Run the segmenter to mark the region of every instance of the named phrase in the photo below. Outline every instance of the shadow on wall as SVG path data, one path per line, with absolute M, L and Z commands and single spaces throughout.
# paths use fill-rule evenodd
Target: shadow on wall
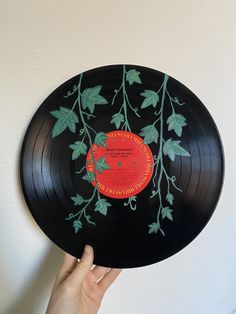
M 45 300 L 45 291 L 49 290 L 49 294 L 50 293 L 55 279 L 58 268 L 62 261 L 63 257 L 63 251 L 56 247 L 57 246 L 52 245 L 49 249 L 45 257 L 37 271 L 27 283 L 24 290 L 20 293 L 19 298 L 15 300 L 15 301 L 4 314 L 34 314 L 39 313 L 39 310 L 42 306 L 42 304 Z M 49 300 L 50 295 L 48 295 Z

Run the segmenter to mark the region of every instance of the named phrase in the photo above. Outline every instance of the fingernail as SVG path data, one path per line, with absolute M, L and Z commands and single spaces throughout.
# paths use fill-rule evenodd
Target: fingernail
M 84 250 L 86 254 L 91 254 L 92 252 L 92 247 L 91 246 L 86 244 Z

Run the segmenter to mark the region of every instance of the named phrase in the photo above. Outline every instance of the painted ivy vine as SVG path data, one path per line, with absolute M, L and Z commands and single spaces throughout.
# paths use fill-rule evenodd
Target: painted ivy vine
M 149 225 L 149 233 L 157 233 L 159 230 L 164 236 L 165 234 L 161 226 L 161 220 L 166 218 L 172 221 L 173 217 L 172 213 L 173 211 L 172 206 L 174 202 L 174 196 L 170 191 L 171 186 L 182 192 L 175 184 L 176 178 L 175 176 L 170 177 L 167 172 L 164 165 L 163 156 L 167 156 L 172 161 L 174 161 L 176 156 L 190 157 L 190 155 L 181 145 L 181 140 L 173 140 L 172 137 L 165 139 L 163 135 L 164 131 L 164 127 L 167 127 L 168 131 L 173 132 L 180 138 L 182 134 L 182 128 L 187 125 L 186 123 L 186 119 L 183 115 L 176 113 L 176 107 L 184 105 L 184 103 L 180 103 L 178 99 L 172 97 L 167 88 L 169 76 L 165 74 L 163 82 L 158 91 L 150 90 L 145 90 L 141 94 L 144 98 L 141 105 L 141 110 L 151 106 L 154 108 L 154 116 L 156 117 L 153 123 L 142 128 L 140 134 L 138 134 L 144 138 L 144 143 L 149 144 L 154 143 L 158 145 L 159 142 L 159 153 L 154 155 L 154 174 L 152 179 L 153 189 L 150 198 L 159 197 L 159 206 L 157 211 L 156 220 Z M 171 106 L 171 115 L 164 121 L 164 109 L 165 102 Z M 162 191 L 162 186 L 161 184 L 164 179 L 167 183 L 167 192 Z M 157 107 L 159 107 L 159 111 L 155 111 Z M 165 195 L 165 199 L 163 199 L 163 195 Z M 157 184 L 156 185 L 156 177 L 157 178 Z
M 122 78 L 121 83 L 119 88 L 114 90 L 114 95 L 112 99 L 112 103 L 110 104 L 114 105 L 115 104 L 119 106 L 120 104 L 116 104 L 116 98 L 119 93 L 123 94 L 122 95 L 122 104 L 120 107 L 119 111 L 112 115 L 112 119 L 111 119 L 110 123 L 115 125 L 116 129 L 126 130 L 127 131 L 131 132 L 132 130 L 129 121 L 128 116 L 128 112 L 129 110 L 134 113 L 136 117 L 141 118 L 141 117 L 138 112 L 138 108 L 137 107 L 133 107 L 129 99 L 126 88 L 126 84 L 128 81 L 129 86 L 133 85 L 134 83 L 141 84 L 142 84 L 142 82 L 140 76 L 140 72 L 135 69 L 130 69 L 132 70 L 127 71 L 125 65 L 123 65 L 122 70 Z M 136 204 L 133 203 L 136 202 L 137 196 L 133 196 L 128 198 L 127 202 L 124 202 L 124 206 L 129 206 L 132 210 L 136 210 Z
M 95 181 L 95 186 L 89 198 L 85 198 L 78 193 L 71 197 L 73 204 L 77 210 L 66 217 L 66 220 L 72 221 L 75 233 L 83 229 L 84 223 L 95 225 L 95 221 L 91 217 L 92 213 L 98 212 L 106 217 L 108 210 L 111 205 L 106 198 L 100 195 L 97 174 L 110 169 L 109 165 L 106 160 L 105 155 L 95 160 L 93 146 L 106 146 L 107 135 L 103 132 L 97 132 L 90 124 L 90 119 L 96 118 L 94 111 L 97 106 L 108 104 L 108 100 L 101 94 L 102 88 L 102 84 L 82 90 L 81 85 L 83 77 L 83 72 L 79 78 L 78 84 L 73 86 L 72 90 L 68 91 L 64 98 L 70 98 L 74 100 L 71 108 L 63 107 L 50 112 L 53 117 L 57 119 L 52 130 L 52 136 L 53 138 L 58 136 L 67 129 L 73 133 L 78 133 L 78 140 L 70 144 L 71 154 L 71 158 L 73 161 L 79 158 L 84 159 L 85 166 L 75 172 L 84 180 L 90 183 Z M 168 90 L 167 85 L 169 79 L 168 75 L 164 75 L 163 82 L 158 90 L 145 90 L 140 94 L 143 98 L 140 108 L 141 111 L 153 106 L 154 120 L 152 124 L 147 125 L 141 129 L 139 135 L 144 138 L 144 143 L 149 145 L 154 143 L 158 149 L 157 154 L 154 154 L 154 168 L 152 182 L 153 188 L 150 198 L 158 198 L 158 202 L 159 206 L 157 210 L 156 219 L 148 225 L 148 234 L 160 232 L 163 236 L 165 234 L 161 224 L 161 220 L 166 219 L 173 220 L 173 210 L 174 196 L 171 192 L 171 187 L 182 192 L 180 188 L 175 185 L 176 176 L 169 177 L 164 165 L 164 158 L 168 158 L 173 162 L 176 156 L 190 157 L 190 155 L 181 145 L 181 141 L 175 139 L 171 136 L 165 140 L 164 135 L 164 128 L 173 133 L 180 139 L 183 127 L 186 126 L 186 118 L 182 115 L 176 112 L 176 107 L 184 105 L 175 97 L 173 98 Z M 117 129 L 132 132 L 129 117 L 130 113 L 141 119 L 140 110 L 132 105 L 127 92 L 127 86 L 131 86 L 134 84 L 142 84 L 140 73 L 135 69 L 126 70 L 126 66 L 123 64 L 121 82 L 119 88 L 114 90 L 114 94 L 110 104 L 117 109 L 112 116 L 110 122 Z M 122 204 L 134 211 L 137 209 L 136 201 L 138 196 L 131 196 Z M 164 109 L 168 104 L 171 109 L 171 115 L 164 121 Z M 162 191 L 162 181 L 167 182 L 167 191 Z M 91 155 L 90 159 L 86 161 L 87 152 L 90 148 Z M 93 211 L 89 211 L 93 206 Z M 121 103 L 117 100 L 122 99 Z M 93 166 L 88 168 L 89 164 Z M 121 97 L 116 97 L 120 94 Z
M 129 110 L 133 111 L 136 116 L 140 118 L 140 116 L 138 113 L 138 109 L 136 106 L 135 108 L 131 105 L 126 89 L 126 81 L 131 85 L 134 83 L 142 84 L 140 77 L 139 78 L 140 73 L 134 69 L 127 71 L 125 65 L 123 65 L 123 69 L 122 80 L 121 84 L 118 90 L 116 88 L 114 91 L 114 95 L 112 101 L 112 105 L 116 104 L 115 103 L 116 98 L 119 93 L 122 93 L 122 104 L 118 112 L 112 115 L 112 119 L 110 123 L 115 125 L 117 130 L 118 129 L 124 130 L 132 132 L 129 122 L 128 117 L 128 110 Z
M 57 120 L 53 126 L 52 133 L 53 138 L 59 135 L 68 128 L 74 134 L 79 124 L 80 128 L 78 133 L 79 139 L 68 146 L 72 151 L 71 157 L 73 161 L 77 159 L 81 156 L 85 158 L 87 154 L 89 145 L 91 153 L 91 157 L 80 170 L 76 171 L 76 174 L 84 174 L 81 178 L 89 183 L 95 181 L 95 186 L 90 198 L 85 199 L 78 193 L 70 198 L 75 206 L 80 209 L 75 213 L 69 213 L 65 220 L 72 220 L 75 233 L 82 229 L 85 221 L 89 224 L 94 225 L 96 224 L 88 213 L 88 207 L 93 204 L 94 211 L 106 216 L 109 208 L 111 205 L 107 199 L 101 197 L 98 186 L 98 181 L 96 173 L 101 173 L 106 170 L 111 169 L 107 163 L 104 155 L 97 160 L 95 160 L 93 148 L 94 143 L 98 147 L 102 146 L 106 147 L 106 141 L 107 137 L 104 132 L 98 132 L 89 125 L 89 120 L 95 118 L 94 111 L 96 106 L 108 104 L 108 100 L 100 94 L 103 85 L 99 85 L 81 90 L 83 72 L 80 76 L 78 85 L 74 85 L 72 90 L 67 92 L 64 98 L 75 97 L 75 99 L 71 109 L 64 107 L 60 107 L 59 110 L 54 110 L 50 112 Z M 141 117 L 138 113 L 138 108 L 131 105 L 126 89 L 126 81 L 131 85 L 134 83 L 141 83 L 139 72 L 134 69 L 127 71 L 124 64 L 123 69 L 122 81 L 118 90 L 114 90 L 114 96 L 112 100 L 112 105 L 115 104 L 116 97 L 121 91 L 123 96 L 123 103 L 118 112 L 112 116 L 110 123 L 115 125 L 117 129 L 131 130 L 128 118 L 128 110 L 131 109 L 137 117 Z M 132 210 L 136 210 L 136 205 L 132 204 L 132 201 L 137 201 L 135 196 L 128 199 L 128 204 Z M 87 171 L 86 169 L 91 163 L 93 171 Z M 86 144 L 87 139 L 88 145 Z
M 82 167 L 79 171 L 76 171 L 77 174 L 85 173 L 82 177 L 82 179 L 90 183 L 95 180 L 95 186 L 90 198 L 85 199 L 78 193 L 74 196 L 70 197 L 74 205 L 80 208 L 76 213 L 70 213 L 66 219 L 67 220 L 73 220 L 73 225 L 75 233 L 76 233 L 83 228 L 84 220 L 89 224 L 95 225 L 95 223 L 87 212 L 88 206 L 94 203 L 94 211 L 103 215 L 107 214 L 108 209 L 111 205 L 106 199 L 101 197 L 98 187 L 98 182 L 96 172 L 100 173 L 110 168 L 106 161 L 105 156 L 101 157 L 96 161 L 94 157 L 93 144 L 97 144 L 97 147 L 103 146 L 106 147 L 106 134 L 103 132 L 96 132 L 89 123 L 90 118 L 96 118 L 93 114 L 96 106 L 104 105 L 109 102 L 100 94 L 102 87 L 101 85 L 85 89 L 81 92 L 81 83 L 83 75 L 81 73 L 78 85 L 74 86 L 72 91 L 68 91 L 64 98 L 75 96 L 75 100 L 71 109 L 62 107 L 58 110 L 55 110 L 50 112 L 57 120 L 52 130 L 52 137 L 55 137 L 61 134 L 67 127 L 72 133 L 76 133 L 77 123 L 80 127 L 79 132 L 79 139 L 68 146 L 72 151 L 72 160 L 76 160 L 81 156 L 87 156 L 88 146 L 85 141 L 87 139 L 91 152 L 91 159 L 87 161 L 87 166 L 91 163 L 93 167 L 93 171 L 86 171 L 86 166 Z

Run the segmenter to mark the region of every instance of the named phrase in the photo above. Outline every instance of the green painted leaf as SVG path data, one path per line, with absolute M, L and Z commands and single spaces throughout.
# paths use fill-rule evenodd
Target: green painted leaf
M 55 118 L 60 119 L 62 115 L 61 111 L 59 110 L 53 110 L 55 111 L 50 111 L 50 114 L 54 116 Z
M 76 129 L 76 125 L 73 121 L 69 120 L 68 121 L 68 127 L 72 133 L 75 133 Z
M 76 160 L 80 155 L 86 155 L 87 151 L 87 145 L 81 141 L 77 141 L 73 143 L 68 146 L 73 150 L 72 156 L 72 160 Z
M 140 72 L 139 72 L 134 69 L 129 70 L 126 74 L 126 81 L 128 81 L 131 86 L 133 83 L 137 83 L 141 84 L 142 83 L 140 77 L 139 78 Z
M 177 114 L 173 112 L 168 118 L 167 120 L 168 128 L 169 131 L 174 130 L 177 136 L 178 134 L 179 138 L 182 134 L 182 127 L 186 126 L 187 125 L 185 121 L 186 121 L 186 119 L 183 115 L 179 114 Z
M 176 155 L 186 157 L 190 157 L 190 154 L 179 144 L 182 142 L 178 141 L 172 140 L 172 138 L 170 138 L 164 143 L 163 150 L 164 155 L 168 155 L 168 156 L 173 162 L 175 159 L 175 157 Z
M 97 133 L 97 134 L 94 141 L 95 143 L 98 147 L 102 146 L 106 147 L 106 141 L 107 137 L 105 133 L 104 132 L 101 132 Z
M 80 205 L 85 202 L 84 198 L 77 193 L 76 196 L 71 197 L 71 200 L 75 203 L 73 205 L 75 206 Z
M 144 97 L 144 99 L 141 106 L 142 109 L 148 107 L 152 105 L 155 108 L 157 106 L 157 102 L 159 102 L 159 96 L 155 91 L 151 90 L 145 90 L 145 91 L 140 94 L 140 95 Z
M 162 219 L 167 218 L 172 221 L 173 221 L 173 217 L 172 214 L 173 210 L 168 207 L 164 207 L 161 212 L 162 215 Z
M 122 122 L 124 122 L 124 115 L 120 113 L 115 113 L 117 114 L 112 115 L 112 120 L 110 122 L 111 124 L 115 124 L 116 128 L 119 129 Z
M 136 201 L 137 197 L 138 196 L 131 196 L 130 199 L 130 201 Z
M 149 234 L 153 233 L 157 233 L 159 229 L 159 224 L 157 223 L 153 223 L 149 225 L 148 224 L 149 230 L 148 232 Z
M 60 107 L 60 109 L 61 113 L 65 116 L 71 115 L 71 120 L 78 123 L 79 122 L 77 114 L 72 110 L 68 108 L 64 107 Z
M 174 196 L 170 193 L 169 192 L 166 196 L 166 200 L 168 201 L 170 205 L 173 205 Z
M 157 143 L 158 141 L 158 137 L 159 135 L 157 130 L 154 125 L 149 125 L 141 129 L 141 133 L 138 134 L 143 137 L 144 137 L 144 142 L 145 144 L 149 144 L 153 142 Z
M 89 171 L 87 171 L 86 175 L 85 175 L 81 178 L 89 182 L 90 184 L 95 178 L 95 176 L 93 172 Z
M 97 211 L 101 213 L 103 215 L 107 215 L 107 211 L 109 206 L 113 206 L 105 199 L 100 199 L 96 202 L 95 207 L 95 211 Z
M 82 103 L 82 108 L 84 109 L 88 108 L 91 113 L 93 113 L 95 108 L 95 105 L 100 105 L 107 104 L 108 102 L 104 97 L 99 94 L 101 90 L 102 86 L 101 85 L 85 89 L 82 93 L 81 99 Z
M 52 136 L 53 138 L 61 134 L 68 126 L 67 122 L 66 121 L 62 119 L 58 119 L 54 125 L 53 129 L 52 130 Z
M 53 138 L 59 135 L 67 128 L 73 133 L 75 133 L 76 129 L 76 123 L 80 122 L 79 121 L 78 117 L 74 111 L 70 109 L 64 107 L 60 107 L 60 110 L 58 110 L 50 111 L 50 112 L 57 120 L 52 130 L 52 136 Z
M 100 174 L 103 170 L 107 170 L 111 168 L 109 166 L 106 162 L 105 157 L 103 157 L 99 158 L 96 162 L 96 168 Z
M 73 222 L 73 226 L 75 230 L 75 233 L 78 233 L 79 230 L 82 229 L 83 226 L 81 221 L 78 219 Z

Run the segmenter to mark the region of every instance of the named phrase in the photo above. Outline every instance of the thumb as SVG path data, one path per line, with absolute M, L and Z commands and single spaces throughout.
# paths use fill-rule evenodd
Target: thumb
M 69 284 L 70 285 L 76 289 L 78 289 L 80 288 L 83 281 L 87 274 L 91 269 L 93 264 L 94 254 L 92 246 L 86 245 L 84 249 L 83 254 L 80 260 L 75 267 L 73 271 L 68 278 Z

